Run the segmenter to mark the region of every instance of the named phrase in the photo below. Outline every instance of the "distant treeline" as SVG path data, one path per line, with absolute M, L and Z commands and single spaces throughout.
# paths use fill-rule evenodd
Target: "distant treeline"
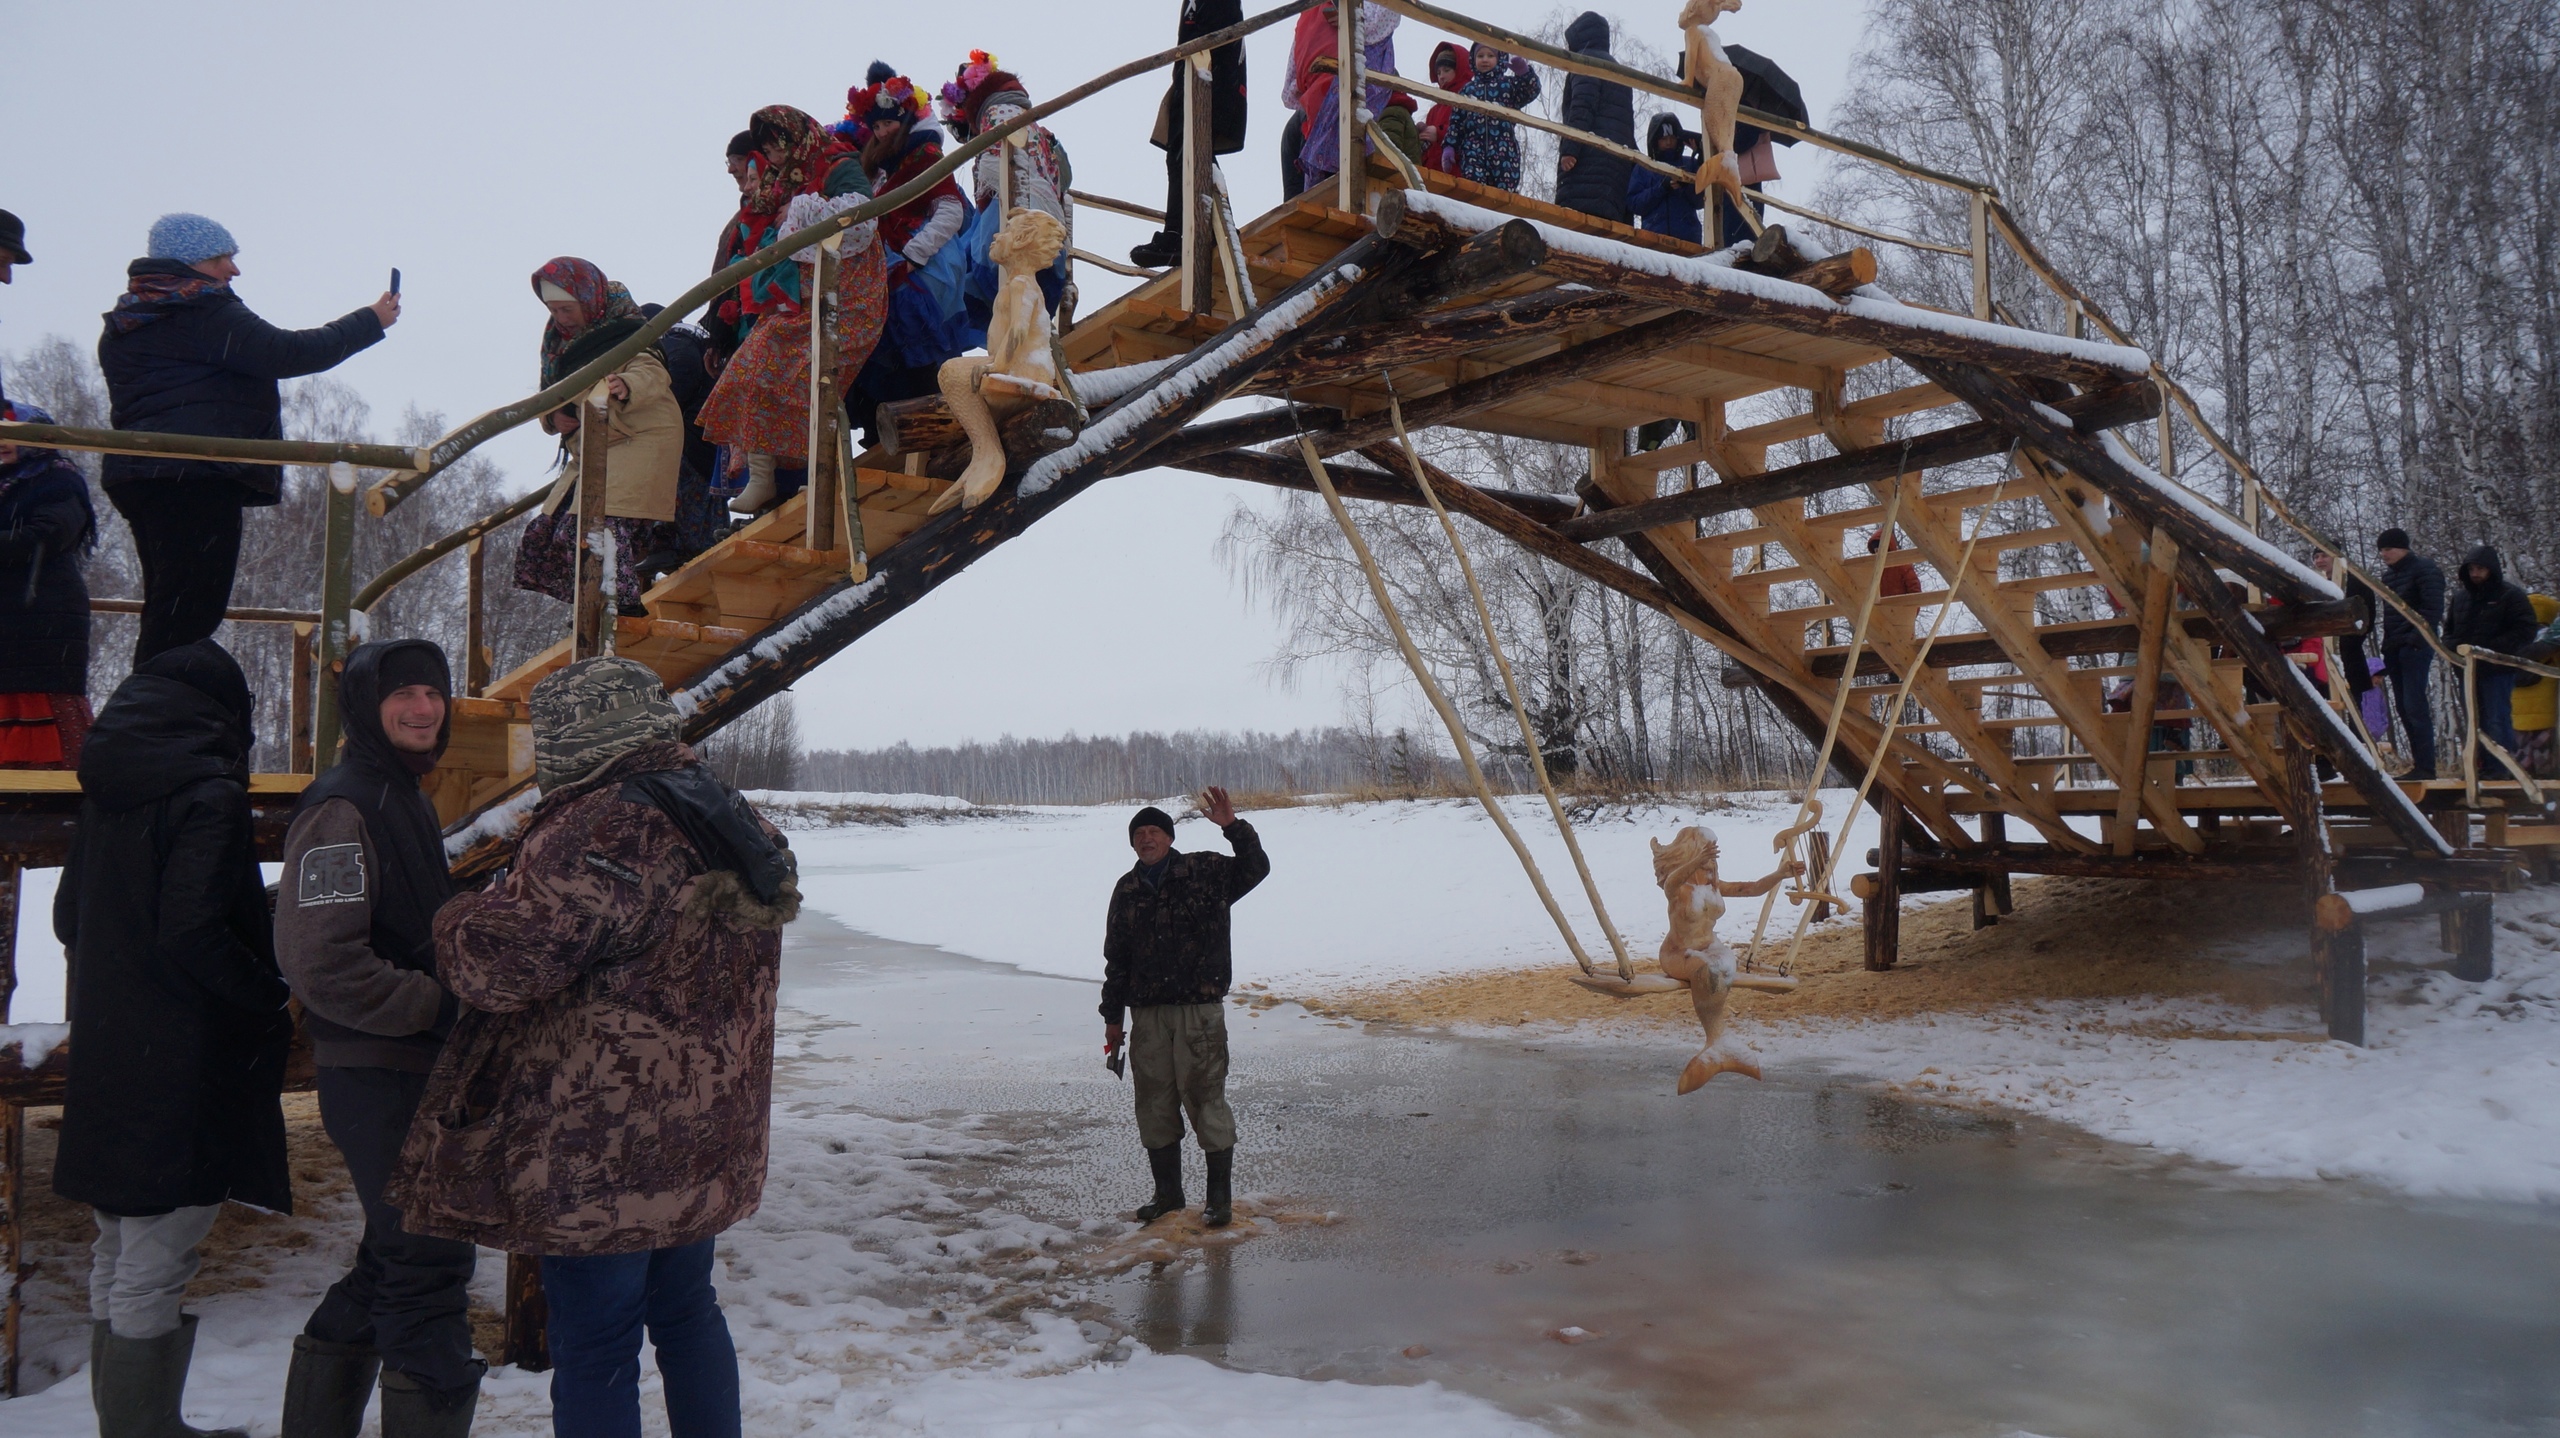
M 1377 735 L 1336 727 L 1285 733 L 1194 731 L 1048 739 L 1013 739 L 922 749 L 907 744 L 871 751 L 816 750 L 802 755 L 796 769 L 797 786 L 808 790 L 946 794 L 988 804 L 1082 804 L 1158 798 L 1217 784 L 1233 790 L 1278 793 L 1394 791 L 1434 788 L 1446 783 L 1441 758 L 1412 734 Z

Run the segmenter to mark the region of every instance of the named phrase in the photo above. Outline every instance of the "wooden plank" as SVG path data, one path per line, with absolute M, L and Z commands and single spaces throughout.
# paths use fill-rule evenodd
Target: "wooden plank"
M 2115 818 L 2114 852 L 2121 856 L 2133 853 L 2135 820 L 2142 787 L 2147 783 L 2152 732 L 2157 708 L 2158 682 L 2173 592 L 2174 542 L 2164 532 L 2155 530 L 2140 623 L 2138 658 L 2119 784 L 2121 792 Z

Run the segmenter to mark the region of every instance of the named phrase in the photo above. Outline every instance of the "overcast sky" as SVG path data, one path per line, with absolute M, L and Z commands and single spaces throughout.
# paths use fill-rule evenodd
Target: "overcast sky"
M 356 0 L 228 6 L 18 0 L 7 9 L 10 80 L 0 88 L 0 205 L 24 218 L 35 259 L 0 296 L 0 353 L 53 334 L 90 346 L 152 219 L 169 210 L 197 210 L 224 222 L 241 244 L 239 294 L 273 323 L 310 327 L 374 300 L 395 264 L 404 271 L 405 316 L 386 341 L 334 372 L 366 397 L 385 436 L 411 402 L 457 421 L 532 391 L 542 314 L 526 276 L 554 254 L 589 257 L 644 301 L 671 298 L 707 273 L 719 229 L 736 204 L 721 150 L 756 107 L 789 102 L 831 123 L 874 57 L 938 86 L 973 47 L 991 48 L 1040 100 L 1173 41 L 1175 0 L 987 0 L 775 6 L 462 0 L 406 7 Z M 1262 671 L 1277 630 L 1210 553 L 1231 506 L 1272 500 L 1228 481 L 1157 471 L 1098 485 L 799 685 L 802 730 L 814 746 L 855 746 L 1189 727 L 1283 729 L 1335 721 L 1339 686 L 1322 677 L 1283 692 Z M 1162 154 L 1145 143 L 1163 81 L 1128 82 L 1054 121 L 1083 189 L 1162 204 Z M 1838 100 L 1863 8 L 1859 0 L 1754 0 L 1718 32 L 1772 56 L 1799 78 L 1818 125 Z M 1246 216 L 1275 204 L 1285 24 L 1250 41 L 1252 140 L 1224 166 Z M 549 463 L 551 442 L 526 428 L 487 451 L 523 486 Z M 1495 23 L 1533 30 L 1559 10 L 1547 0 L 1467 0 L 1458 7 Z M 1079 245 L 1116 256 L 1146 235 L 1137 221 L 1080 213 Z M 1603 10 L 1640 20 L 1657 49 L 1673 49 L 1675 0 Z M 1437 37 L 1409 21 L 1398 34 L 1400 68 L 1415 70 Z M 1782 192 L 1811 193 L 1810 147 L 1796 148 Z M 1085 267 L 1088 312 L 1117 283 Z

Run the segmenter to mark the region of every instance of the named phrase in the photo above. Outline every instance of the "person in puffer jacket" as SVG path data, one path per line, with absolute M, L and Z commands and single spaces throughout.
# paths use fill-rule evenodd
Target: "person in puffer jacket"
M 799 911 L 796 865 L 787 843 L 681 742 L 679 716 L 653 671 L 630 659 L 607 656 L 577 662 L 542 680 L 530 696 L 539 800 L 519 840 L 512 871 L 447 903 L 434 920 L 437 975 L 464 1005 L 426 1086 L 388 1197 L 408 1230 L 541 1257 L 557 1432 L 639 1434 L 639 1351 L 644 1323 L 654 1347 L 673 1433 L 737 1435 L 740 1427 L 736 1354 L 712 1285 L 714 1239 L 758 1208 L 765 1179 L 781 930 Z
M 2500 555 L 2493 546 L 2483 544 L 2467 555 L 2449 596 L 2443 634 L 2447 647 L 2468 646 L 2521 657 L 2537 638 L 2537 621 L 2527 592 L 2505 579 Z M 2479 710 L 2478 724 L 2483 736 L 2513 754 L 2518 744 L 2512 722 L 2512 699 L 2520 671 L 2505 665 L 2482 662 L 2474 665 Z M 2497 762 L 2484 756 L 2484 763 L 2494 767 Z
M 1559 142 L 1555 201 L 1559 206 L 1620 223 L 1630 223 L 1626 181 L 1633 162 L 1581 140 L 1565 139 Z M 1564 85 L 1562 122 L 1570 127 L 1628 148 L 1635 147 L 1632 92 L 1627 85 L 1569 73 Z M 1596 12 L 1584 12 L 1567 27 L 1566 40 L 1571 51 L 1596 59 L 1611 60 L 1609 23 Z

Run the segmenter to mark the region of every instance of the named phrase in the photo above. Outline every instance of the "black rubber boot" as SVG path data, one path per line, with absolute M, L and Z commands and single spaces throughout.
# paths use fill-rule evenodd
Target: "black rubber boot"
M 99 1438 L 249 1438 L 245 1429 L 197 1430 L 179 1416 L 198 1323 L 196 1315 L 186 1313 L 177 1329 L 150 1339 L 131 1339 L 107 1332 L 100 1341 L 100 1355 L 96 1371 L 97 1413 Z
M 431 1388 L 408 1374 L 388 1371 L 382 1375 L 381 1438 L 466 1438 L 472 1426 L 480 1384 L 480 1373 L 485 1373 L 485 1365 L 478 1365 L 480 1370 L 466 1384 L 446 1389 Z
M 1149 1223 L 1167 1214 L 1179 1211 L 1186 1206 L 1182 1188 L 1181 1165 L 1181 1145 L 1178 1139 L 1174 1144 L 1146 1150 L 1154 1180 L 1155 1194 L 1152 1201 L 1136 1210 L 1135 1218 L 1142 1223 Z
M 297 1334 L 286 1386 L 282 1420 L 282 1438 L 356 1438 L 361 1431 L 365 1410 L 381 1367 L 379 1355 L 371 1347 L 328 1342 Z
M 89 1368 L 93 1413 L 103 1412 L 101 1397 L 101 1379 L 103 1350 L 105 1341 L 110 1331 L 109 1322 L 93 1319 L 91 1326 L 91 1340 L 89 1354 Z
M 1210 1228 L 1223 1228 L 1232 1220 L 1232 1162 L 1234 1150 L 1230 1148 L 1205 1153 L 1207 1173 L 1203 1210 L 1203 1224 Z
M 1130 254 L 1131 264 L 1145 268 L 1162 268 L 1179 263 L 1181 252 L 1181 234 L 1175 231 L 1160 231 L 1147 241 L 1133 248 Z

